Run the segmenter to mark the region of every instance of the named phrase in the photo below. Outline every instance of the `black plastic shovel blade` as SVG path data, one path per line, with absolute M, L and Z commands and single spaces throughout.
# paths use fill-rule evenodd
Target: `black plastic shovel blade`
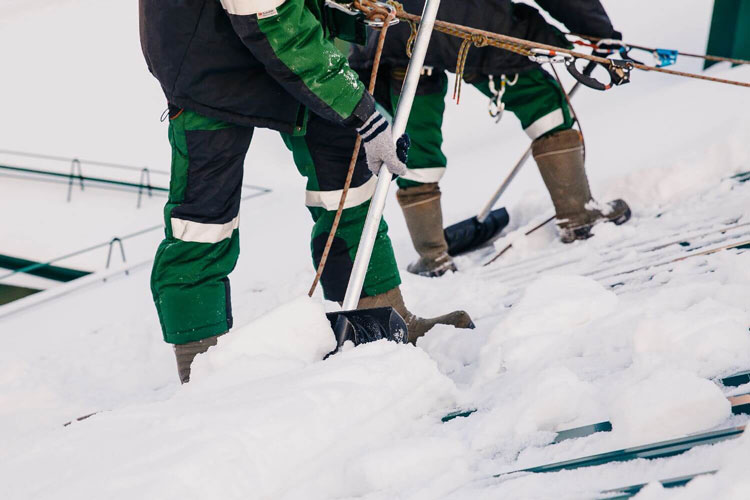
M 337 352 L 345 341 L 351 341 L 356 345 L 384 339 L 400 343 L 406 343 L 408 339 L 407 325 L 402 317 L 391 307 L 364 309 L 328 313 L 327 316 L 337 338 L 337 348 L 331 354 Z
M 475 249 L 494 238 L 497 235 L 509 224 L 509 214 L 505 208 L 499 208 L 491 212 L 485 220 L 481 223 L 474 217 L 452 225 L 444 230 L 445 237 L 448 244 L 448 255 L 455 256 Z

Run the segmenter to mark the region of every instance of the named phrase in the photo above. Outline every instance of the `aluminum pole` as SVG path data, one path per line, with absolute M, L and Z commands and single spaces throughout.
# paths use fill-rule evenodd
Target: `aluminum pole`
M 372 254 L 375 241 L 385 205 L 390 184 L 392 180 L 392 174 L 383 166 L 380 172 L 363 230 L 346 293 L 342 306 L 343 310 L 352 310 L 357 307 Z M 421 22 L 399 101 L 392 127 L 394 141 L 398 140 L 405 131 L 416 92 L 440 3 L 440 0 L 427 0 L 424 9 Z

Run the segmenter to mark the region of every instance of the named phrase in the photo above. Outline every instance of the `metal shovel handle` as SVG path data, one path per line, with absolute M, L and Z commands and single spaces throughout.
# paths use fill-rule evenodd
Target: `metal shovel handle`
M 372 198 L 350 277 L 342 307 L 344 311 L 355 309 L 359 301 L 385 204 L 392 177 L 392 175 L 386 168 L 382 168 L 379 175 L 375 191 Z M 427 0 L 424 9 L 421 22 L 394 119 L 392 127 L 394 142 L 404 134 L 413 103 L 422 69 L 441 0 Z

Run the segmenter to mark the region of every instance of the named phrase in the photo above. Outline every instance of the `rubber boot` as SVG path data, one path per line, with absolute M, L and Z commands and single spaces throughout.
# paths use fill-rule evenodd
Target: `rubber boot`
M 456 328 L 465 329 L 474 329 L 475 325 L 467 312 L 461 310 L 452 312 L 438 317 L 425 319 L 412 314 L 406 307 L 399 287 L 396 287 L 385 293 L 370 297 L 365 297 L 361 298 L 358 305 L 358 309 L 366 309 L 390 306 L 399 313 L 406 322 L 408 331 L 408 341 L 413 344 L 437 324 L 451 325 Z
M 456 271 L 456 267 L 451 256 L 447 253 L 448 247 L 444 234 L 441 204 L 441 192 L 437 183 L 429 183 L 418 186 L 406 188 L 402 188 L 397 191 L 397 199 L 403 211 L 409 232 L 415 249 L 419 255 L 419 259 L 408 266 L 407 270 L 414 274 L 427 277 L 439 277 L 450 271 Z
M 219 335 L 197 341 L 184 344 L 174 345 L 174 350 L 176 358 L 179 378 L 182 384 L 189 382 L 192 362 L 198 354 L 205 353 L 211 347 L 217 345 Z
M 590 238 L 591 228 L 599 222 L 612 222 L 620 226 L 631 218 L 631 210 L 625 201 L 618 199 L 602 205 L 593 200 L 584 166 L 583 143 L 581 135 L 577 130 L 569 129 L 536 139 L 532 145 L 532 152 L 555 208 L 557 223 L 560 230 L 560 238 L 563 243 L 570 243 L 576 240 Z

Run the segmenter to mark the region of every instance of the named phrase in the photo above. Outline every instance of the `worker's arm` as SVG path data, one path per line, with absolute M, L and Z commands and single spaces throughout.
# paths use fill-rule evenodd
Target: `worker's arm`
M 574 33 L 608 39 L 610 38 L 621 39 L 621 34 L 615 30 L 609 17 L 599 0 L 535 0 L 540 6 L 557 20 L 564 24 L 570 31 Z
M 235 31 L 255 57 L 263 63 L 268 73 L 292 95 L 314 112 L 328 119 L 352 127 L 361 127 L 374 111 L 374 100 L 365 90 L 357 75 L 349 66 L 346 58 L 324 35 L 321 24 L 305 5 L 304 0 L 220 0 L 230 18 Z

